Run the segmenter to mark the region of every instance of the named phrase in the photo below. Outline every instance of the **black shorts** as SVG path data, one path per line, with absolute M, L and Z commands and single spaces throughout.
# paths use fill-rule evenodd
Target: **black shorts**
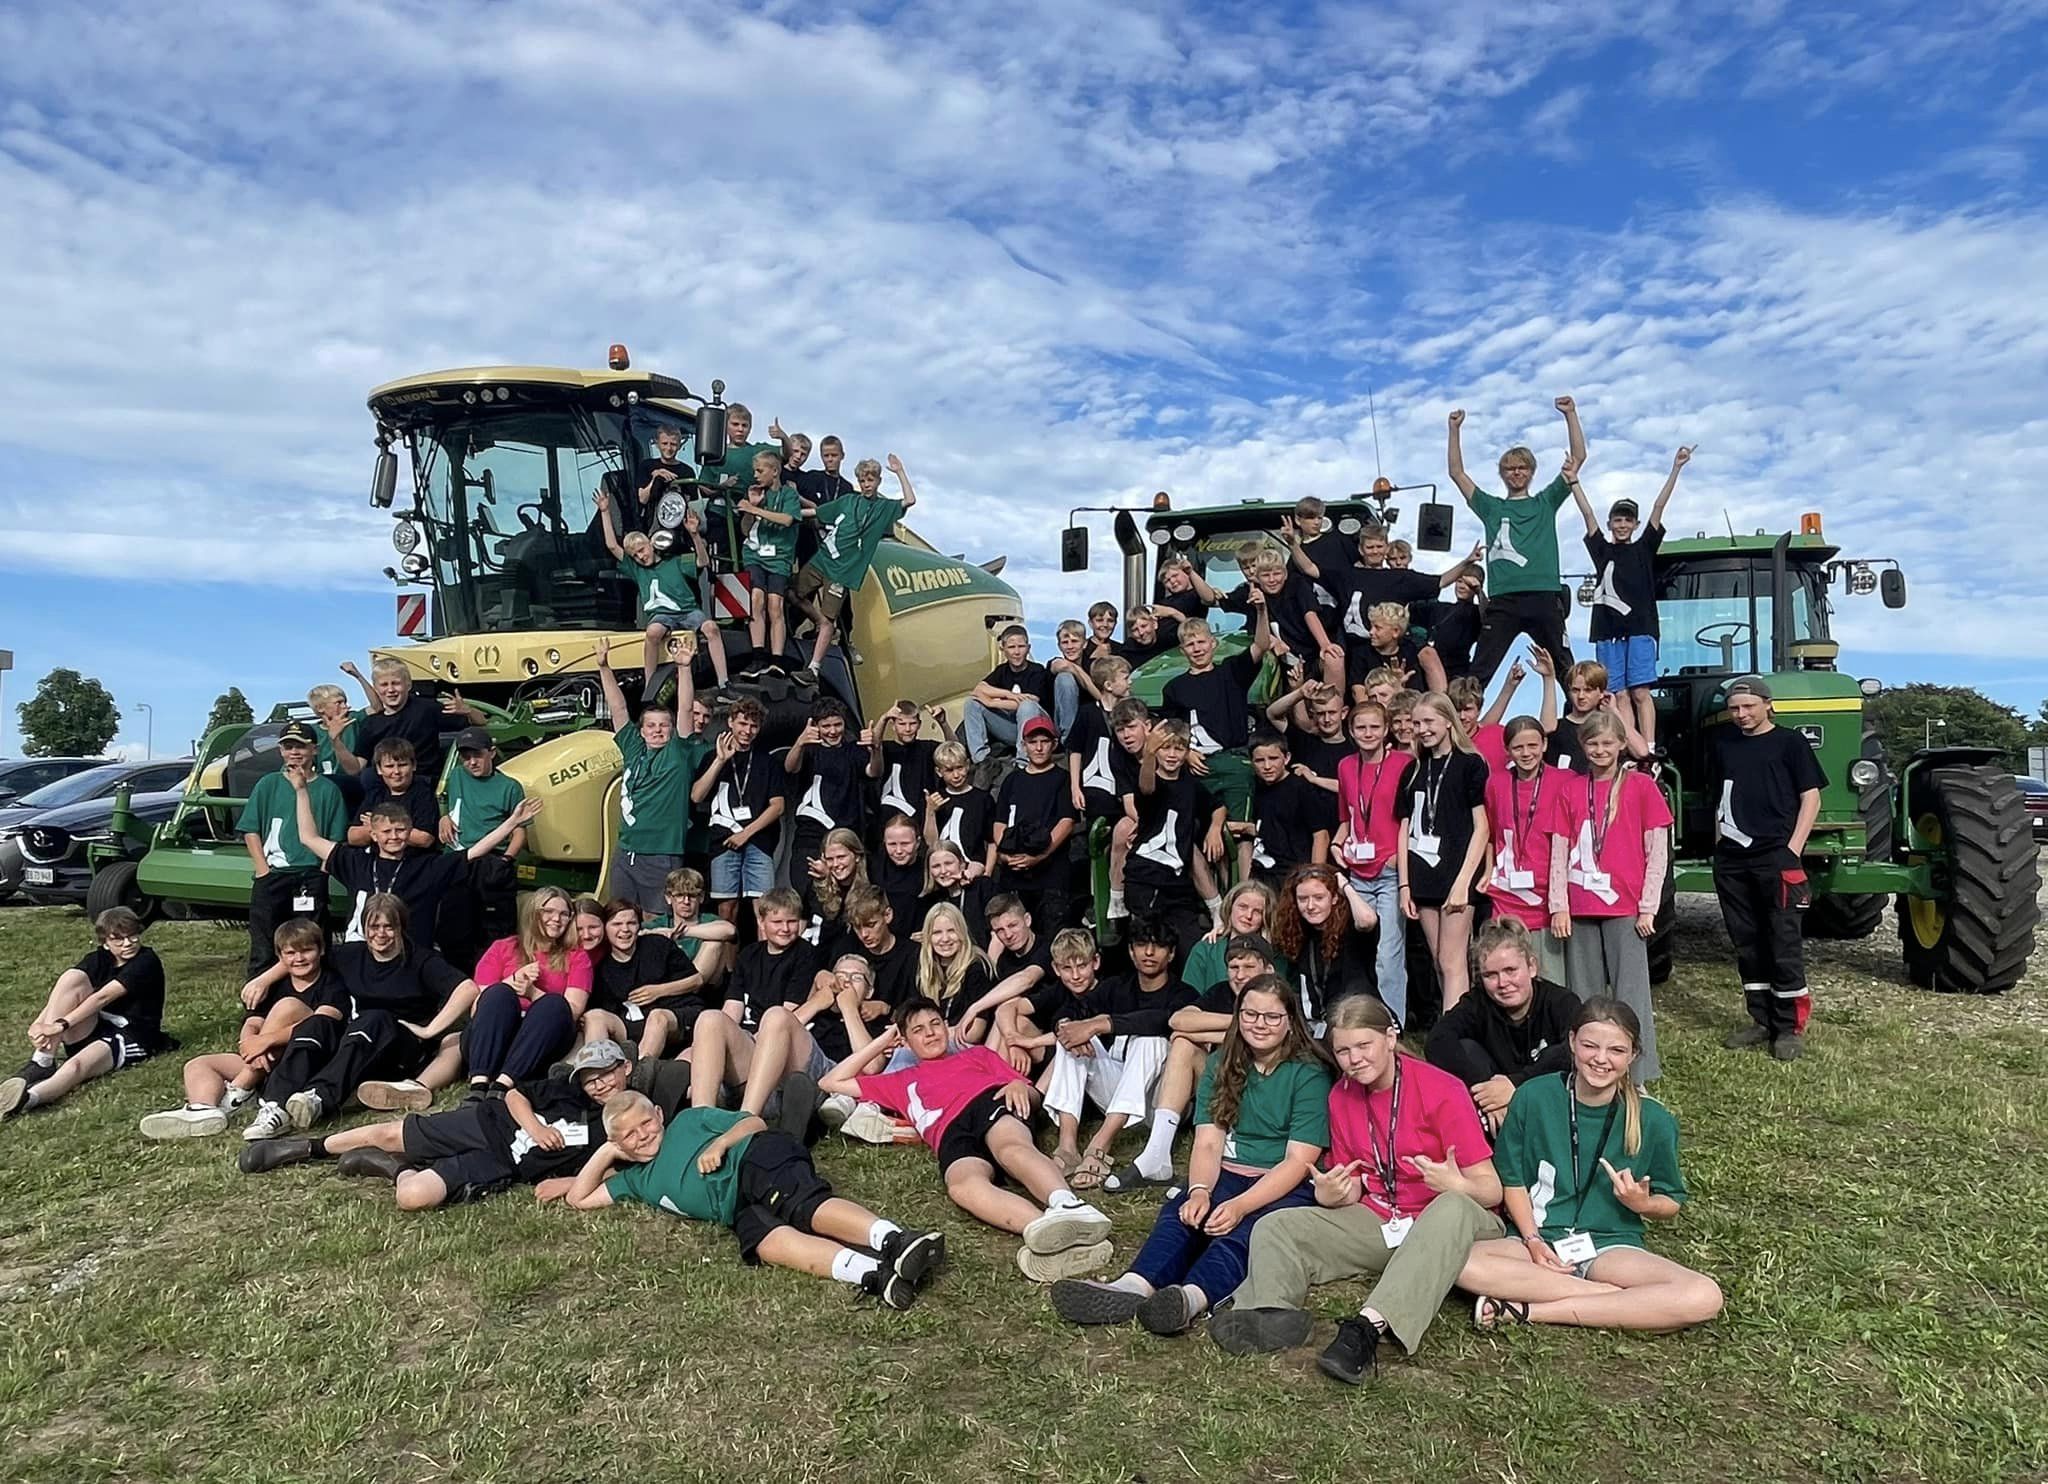
M 130 1033 L 123 1024 L 111 1023 L 111 1018 L 101 1011 L 100 1023 L 103 1028 L 84 1042 L 68 1049 L 74 1054 L 94 1044 L 106 1045 L 113 1059 L 109 1071 L 120 1071 L 148 1060 L 163 1047 L 155 1043 L 145 1041 Z
M 983 1090 L 962 1107 L 949 1125 L 935 1152 L 942 1177 L 960 1160 L 971 1158 L 987 1161 L 1001 1171 L 987 1145 L 987 1136 L 1002 1119 L 1015 1117 L 1002 1098 L 1003 1086 Z
M 749 564 L 744 569 L 750 588 L 756 592 L 775 595 L 787 595 L 790 585 L 790 578 L 786 573 L 772 572 L 760 566 Z
M 472 1104 L 441 1113 L 408 1115 L 402 1122 L 401 1134 L 405 1158 L 439 1176 L 448 1190 L 447 1205 L 480 1200 L 513 1184 L 519 1176 L 508 1150 L 502 1148 L 480 1117 L 480 1106 Z
M 798 1140 L 773 1131 L 756 1134 L 748 1142 L 740 1164 L 733 1228 L 744 1263 L 757 1265 L 759 1245 L 775 1230 L 786 1225 L 806 1234 L 819 1207 L 833 1196 L 832 1187 L 816 1172 L 809 1150 Z

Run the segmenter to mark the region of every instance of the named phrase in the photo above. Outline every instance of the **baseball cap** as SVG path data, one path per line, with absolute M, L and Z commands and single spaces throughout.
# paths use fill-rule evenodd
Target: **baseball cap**
M 488 730 L 481 726 L 470 726 L 461 730 L 455 738 L 455 748 L 458 753 L 472 751 L 482 752 L 493 750 L 494 743 Z
M 1623 498 L 1614 502 L 1610 508 L 1610 518 L 1614 517 L 1623 516 L 1634 519 L 1639 517 L 1639 508 L 1635 499 Z
M 625 1050 L 614 1041 L 607 1039 L 589 1041 L 576 1051 L 566 1064 L 571 1078 L 579 1077 L 585 1073 L 605 1070 L 629 1061 Z
M 1737 696 L 1748 695 L 1768 702 L 1772 700 L 1772 693 L 1768 684 L 1763 678 L 1753 675 L 1745 675 L 1737 678 L 1728 683 L 1724 691 L 1724 698 L 1731 700 Z
M 1240 955 L 1246 952 L 1256 953 L 1270 965 L 1276 964 L 1276 953 L 1271 944 L 1262 936 L 1255 934 L 1240 934 L 1230 938 L 1226 946 L 1225 959 Z
M 280 729 L 277 739 L 279 745 L 294 744 L 308 746 L 317 746 L 317 738 L 312 728 L 306 722 L 294 720 L 288 722 Z
M 1026 738 L 1041 734 L 1057 738 L 1057 730 L 1053 722 L 1043 715 L 1037 715 L 1026 722 L 1021 729 L 1021 737 Z

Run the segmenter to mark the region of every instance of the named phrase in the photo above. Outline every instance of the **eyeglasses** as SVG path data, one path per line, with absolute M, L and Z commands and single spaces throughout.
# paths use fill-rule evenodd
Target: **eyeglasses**
M 1240 1010 L 1239 1017 L 1242 1022 L 1249 1025 L 1277 1025 L 1286 1023 L 1287 1017 L 1286 1012 L 1270 1011 Z

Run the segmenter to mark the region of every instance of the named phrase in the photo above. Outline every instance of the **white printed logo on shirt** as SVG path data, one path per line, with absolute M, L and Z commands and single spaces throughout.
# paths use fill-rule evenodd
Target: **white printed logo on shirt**
M 1363 593 L 1353 592 L 1350 596 L 1350 601 L 1342 622 L 1344 630 L 1347 634 L 1357 639 L 1370 640 L 1370 627 L 1364 612 Z
M 927 1107 L 922 1100 L 918 1082 L 912 1081 L 908 1086 L 907 1111 L 910 1119 L 920 1135 L 924 1135 L 935 1122 L 944 1115 L 944 1107 Z
M 1111 763 L 1111 738 L 1098 739 L 1094 755 L 1085 768 L 1082 777 L 1082 788 L 1115 796 L 1119 791 Z
M 1615 565 L 1611 560 L 1603 567 L 1594 596 L 1594 604 L 1612 609 L 1618 614 L 1627 615 L 1633 611 L 1632 606 L 1620 596 L 1614 584 Z
M 1716 817 L 1717 828 L 1719 836 L 1742 848 L 1751 847 L 1754 843 L 1753 837 L 1741 829 L 1736 822 L 1733 812 L 1733 779 L 1724 779 Z
M 826 811 L 822 802 L 822 777 L 814 777 L 810 786 L 796 813 L 797 818 L 809 818 L 829 828 L 837 824 Z
M 1188 721 L 1191 749 L 1205 756 L 1221 751 L 1222 747 L 1204 727 L 1197 712 L 1191 708 Z
M 743 803 L 735 803 L 730 782 L 721 781 L 714 795 L 710 824 L 715 829 L 736 832 L 753 817 L 753 811 Z
M 818 527 L 820 546 L 829 558 L 836 561 L 841 557 L 838 545 L 839 530 L 846 516 L 842 515 L 834 518 L 829 524 L 822 524 Z
M 363 916 L 369 894 L 368 890 L 358 890 L 355 895 L 353 911 L 344 933 L 344 942 L 360 942 L 365 940 Z
M 918 811 L 909 800 L 903 786 L 901 763 L 891 764 L 881 797 L 882 804 L 908 816 L 915 816 Z
M 1580 822 L 1578 835 L 1572 846 L 1567 865 L 1569 881 L 1608 905 L 1613 905 L 1618 899 L 1609 875 L 1601 870 L 1595 854 L 1591 820 Z
M 1489 549 L 1488 560 L 1490 564 L 1504 562 L 1519 566 L 1527 566 L 1528 560 L 1515 546 L 1510 522 L 1504 517 L 1501 521 L 1496 537 Z
M 1518 869 L 1516 830 L 1504 827 L 1502 847 L 1496 859 L 1496 866 L 1491 885 L 1527 905 L 1541 905 L 1542 899 L 1534 889 L 1535 877 L 1532 870 Z
M 1136 855 L 1163 866 L 1178 869 L 1184 864 L 1177 837 L 1178 809 L 1169 808 L 1159 832 L 1136 848 Z
M 288 860 L 281 840 L 282 818 L 273 818 L 263 844 L 266 863 L 273 868 L 283 868 L 288 866 Z

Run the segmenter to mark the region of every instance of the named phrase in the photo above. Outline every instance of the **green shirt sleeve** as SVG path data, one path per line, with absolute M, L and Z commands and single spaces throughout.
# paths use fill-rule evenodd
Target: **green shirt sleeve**
M 1676 1121 L 1660 1102 L 1645 1098 L 1643 1105 L 1644 1158 L 1639 1167 L 1649 1180 L 1654 1193 L 1669 1196 L 1682 1206 L 1689 1198 L 1679 1165 Z
M 609 1177 L 605 1183 L 606 1190 L 615 1202 L 629 1200 L 651 1205 L 644 1193 L 648 1165 L 635 1165 Z
M 1494 1144 L 1494 1163 L 1502 1185 L 1526 1189 L 1532 1184 L 1533 1174 L 1528 1155 L 1528 1140 L 1531 1112 L 1537 1099 L 1530 1095 L 1537 1090 L 1532 1086 L 1527 1086 L 1510 1103 L 1509 1110 Z
M 1293 1081 L 1292 1100 L 1288 1123 L 1288 1140 L 1327 1149 L 1331 1139 L 1328 1106 L 1331 1078 L 1320 1066 L 1304 1062 L 1290 1063 Z
M 1554 512 L 1560 508 L 1570 497 L 1569 484 L 1561 473 L 1539 492 L 1538 498 Z
M 264 812 L 262 807 L 266 790 L 277 775 L 273 774 L 259 779 L 238 816 L 236 827 L 241 834 L 254 834 L 260 837 L 265 833 L 263 822 Z
M 1211 1057 L 1198 1085 L 1191 1120 L 1192 1126 L 1198 1127 L 1208 1121 L 1208 1109 L 1213 1086 L 1215 1070 L 1220 1061 L 1220 1057 Z

